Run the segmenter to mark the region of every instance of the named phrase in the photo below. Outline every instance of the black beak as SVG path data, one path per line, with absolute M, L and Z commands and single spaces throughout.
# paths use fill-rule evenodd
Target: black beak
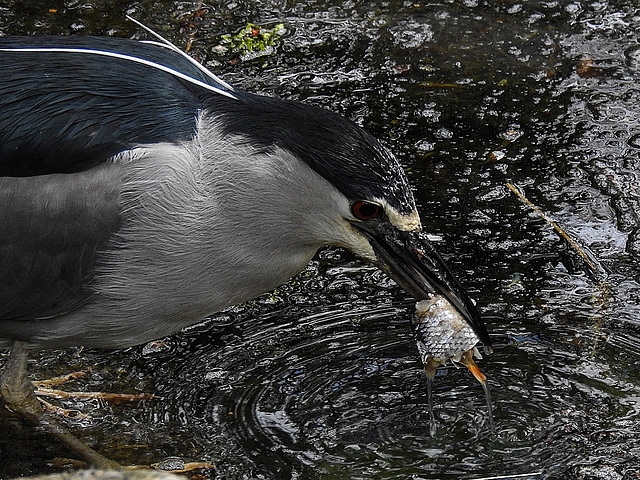
M 388 224 L 377 224 L 374 232 L 365 229 L 358 225 L 359 230 L 368 238 L 379 259 L 379 267 L 403 288 L 418 300 L 427 299 L 431 293 L 441 294 L 454 306 L 473 329 L 487 349 L 491 350 L 491 342 L 487 331 L 477 309 L 462 286 L 458 282 L 441 257 L 435 250 L 424 233 L 414 231 L 410 232 L 401 231 Z

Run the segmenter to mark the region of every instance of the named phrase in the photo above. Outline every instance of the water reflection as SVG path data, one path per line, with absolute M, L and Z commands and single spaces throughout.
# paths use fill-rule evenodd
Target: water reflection
M 481 388 L 465 370 L 443 369 L 434 381 L 435 436 L 429 434 L 426 387 L 409 327 L 410 300 L 379 272 L 363 267 L 341 252 L 325 252 L 295 281 L 256 302 L 232 309 L 163 342 L 121 352 L 78 351 L 44 352 L 38 359 L 38 375 L 47 376 L 92 366 L 92 372 L 72 388 L 114 391 L 152 391 L 162 399 L 134 406 L 110 405 L 98 401 L 64 403 L 90 415 L 74 425 L 83 437 L 123 463 L 153 463 L 167 456 L 214 462 L 218 469 L 203 472 L 207 478 L 235 479 L 256 478 L 410 478 L 453 479 L 542 472 L 546 478 L 634 478 L 640 470 L 640 330 L 638 163 L 638 86 L 637 7 L 630 1 L 589 2 L 572 0 L 540 2 L 522 1 L 365 2 L 210 2 L 201 16 L 193 17 L 198 2 L 154 2 L 154 11 L 144 2 L 17 2 L 0 9 L 0 32 L 135 35 L 135 29 L 122 20 L 124 11 L 155 27 L 180 45 L 194 32 L 193 53 L 227 79 L 251 91 L 310 101 L 350 116 L 385 141 L 408 167 L 428 232 L 440 235 L 438 246 L 475 297 L 496 341 L 496 352 L 480 363 L 492 390 L 497 436 L 489 432 Z M 66 454 L 45 437 L 10 425 L 0 441 L 0 477 L 54 470 L 47 460 Z M 219 37 L 248 23 L 284 22 L 289 33 L 273 55 L 243 64 L 211 52 Z M 606 296 L 549 226 L 510 193 L 505 183 L 514 182 L 533 201 L 587 245 L 610 271 Z

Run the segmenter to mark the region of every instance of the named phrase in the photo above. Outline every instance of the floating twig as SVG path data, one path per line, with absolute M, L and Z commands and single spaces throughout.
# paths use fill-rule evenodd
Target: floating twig
M 561 238 L 567 242 L 579 256 L 588 268 L 590 274 L 595 275 L 597 280 L 601 282 L 606 276 L 606 270 L 594 255 L 587 248 L 582 246 L 573 238 L 556 222 L 550 218 L 538 207 L 534 204 L 516 187 L 510 183 L 506 183 L 507 187 L 521 200 L 529 207 L 533 210 L 559 234 Z

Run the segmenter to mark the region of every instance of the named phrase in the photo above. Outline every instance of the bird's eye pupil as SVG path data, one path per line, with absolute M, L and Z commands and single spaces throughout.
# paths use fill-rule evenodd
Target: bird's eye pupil
M 381 207 L 377 204 L 369 202 L 362 201 L 358 201 L 353 203 L 352 208 L 352 212 L 354 216 L 360 219 L 365 220 L 371 219 L 379 216 L 381 211 Z

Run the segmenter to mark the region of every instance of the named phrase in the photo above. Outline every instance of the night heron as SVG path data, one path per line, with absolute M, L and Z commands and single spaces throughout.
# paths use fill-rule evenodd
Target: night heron
M 159 42 L 73 36 L 69 37 L 9 37 L 0 39 L 0 348 L 12 348 L 0 385 L 7 405 L 36 420 L 40 410 L 26 377 L 26 354 L 31 349 L 79 346 L 121 348 L 144 343 L 173 333 L 217 311 L 273 289 L 301 271 L 321 247 L 340 246 L 377 265 L 418 300 L 433 292 L 443 294 L 461 313 L 487 346 L 489 337 L 475 307 L 424 235 L 408 181 L 398 161 L 379 141 L 345 118 L 315 106 L 242 92 L 225 83 L 176 48 Z

